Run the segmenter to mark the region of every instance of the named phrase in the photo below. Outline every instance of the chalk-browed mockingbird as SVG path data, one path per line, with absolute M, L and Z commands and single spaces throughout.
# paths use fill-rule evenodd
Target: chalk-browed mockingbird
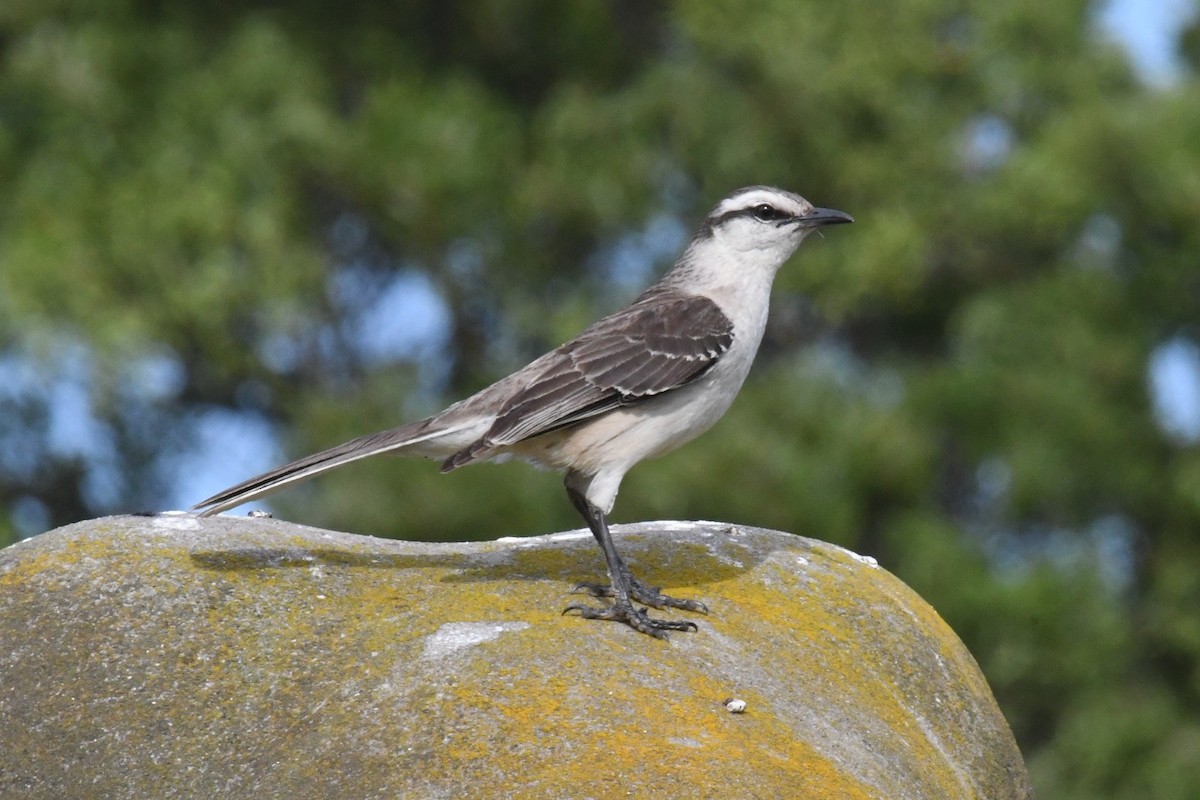
M 774 275 L 809 233 L 822 226 L 854 221 L 842 211 L 817 208 L 797 194 L 758 185 L 737 191 L 718 203 L 673 268 L 628 307 L 598 321 L 575 338 L 474 395 L 429 418 L 353 440 L 280 467 L 218 493 L 194 507 L 204 515 L 214 514 L 353 461 L 386 452 L 443 459 L 443 473 L 475 462 L 513 456 L 545 468 L 564 470 L 567 495 L 586 521 L 603 552 L 612 586 L 583 584 L 595 597 L 612 597 L 612 605 L 600 608 L 575 604 L 566 608 L 590 619 L 618 620 L 650 636 L 665 637 L 668 630 L 696 630 L 693 622 L 653 618 L 633 603 L 707 612 L 698 601 L 671 598 L 634 578 L 614 546 L 606 521 L 625 473 L 641 460 L 669 452 L 707 430 L 727 410 L 744 381 L 763 336 Z

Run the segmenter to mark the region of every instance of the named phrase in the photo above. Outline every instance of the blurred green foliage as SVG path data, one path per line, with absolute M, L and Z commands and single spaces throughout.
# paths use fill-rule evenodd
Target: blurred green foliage
M 0 508 L 40 508 L 50 526 L 120 509 L 157 508 L 179 478 L 179 455 L 197 447 L 196 418 L 217 408 L 270 421 L 294 456 L 434 410 L 518 366 L 637 292 L 620 270 L 661 271 L 682 242 L 649 234 L 653 220 L 694 224 L 721 195 L 748 183 L 777 183 L 859 219 L 808 245 L 778 279 L 774 317 L 756 370 L 726 421 L 678 454 L 634 470 L 615 511 L 618 519 L 713 518 L 790 530 L 873 554 L 931 601 L 972 648 L 1010 719 L 1044 798 L 1195 798 L 1200 782 L 1200 445 L 1156 422 L 1147 367 L 1157 347 L 1200 337 L 1200 86 L 1193 72 L 1166 91 L 1143 88 L 1119 51 L 1096 36 L 1091 2 L 787 2 L 571 3 L 501 0 L 306 3 L 15 1 L 0 7 L 0 376 Z M 442 477 L 428 464 L 378 458 L 282 495 L 274 506 L 291 519 L 365 533 L 423 539 L 489 538 L 579 526 L 556 478 L 517 466 L 483 467 Z M 445 341 L 386 359 L 362 348 L 363 317 L 398 274 L 420 275 L 449 313 Z M 84 422 L 64 430 L 54 411 L 70 400 Z M 15 513 L 0 515 L 0 541 L 16 537 Z M 1183 34 L 1183 55 L 1196 60 L 1196 28 Z M 104 442 L 99 460 L 78 439 Z

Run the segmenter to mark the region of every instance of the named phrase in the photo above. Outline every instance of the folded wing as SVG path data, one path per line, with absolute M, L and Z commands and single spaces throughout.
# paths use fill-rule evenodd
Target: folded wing
M 488 432 L 479 440 L 445 461 L 442 468 L 446 472 L 478 459 L 494 449 L 589 419 L 618 407 L 630 405 L 686 385 L 707 372 L 732 345 L 734 334 L 732 323 L 713 301 L 703 296 L 660 290 L 648 293 L 629 307 L 600 321 L 557 350 L 546 366 L 504 405 Z

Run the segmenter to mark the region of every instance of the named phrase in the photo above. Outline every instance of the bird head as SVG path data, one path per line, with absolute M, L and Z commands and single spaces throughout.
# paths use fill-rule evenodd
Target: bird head
M 778 188 L 763 186 L 753 186 L 736 191 L 719 202 L 708 215 L 700 231 L 700 236 L 721 240 L 723 245 L 736 252 L 760 252 L 781 263 L 789 257 L 808 234 L 826 225 L 854 222 L 850 215 L 837 210 L 817 207 L 799 195 Z

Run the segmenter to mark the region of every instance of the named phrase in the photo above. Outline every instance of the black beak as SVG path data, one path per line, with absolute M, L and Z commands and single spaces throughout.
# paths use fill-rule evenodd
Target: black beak
M 854 219 L 850 215 L 838 210 L 825 208 L 813 208 L 811 212 L 801 217 L 796 218 L 795 222 L 802 227 L 813 228 L 835 224 L 853 223 Z

